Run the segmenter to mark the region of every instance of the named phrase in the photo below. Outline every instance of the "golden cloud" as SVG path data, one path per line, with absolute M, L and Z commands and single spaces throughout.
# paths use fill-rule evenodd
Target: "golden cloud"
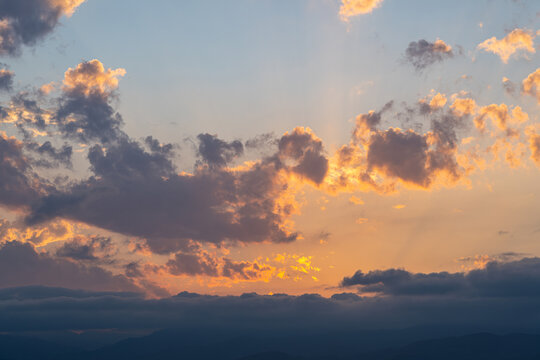
M 522 83 L 522 87 L 523 93 L 532 96 L 536 98 L 540 105 L 540 67 L 534 72 L 530 74 L 524 79 Z
M 363 14 L 371 13 L 374 9 L 378 7 L 382 4 L 383 0 L 342 0 L 342 2 L 339 13 L 343 21 L 347 21 L 350 17 L 358 15 Z
M 505 37 L 499 40 L 495 37 L 490 38 L 479 44 L 478 48 L 498 55 L 504 63 L 507 63 L 510 57 L 517 52 L 522 50 L 531 53 L 535 53 L 534 42 L 535 35 L 530 31 L 522 29 L 515 29 Z
M 90 93 L 107 94 L 115 90 L 118 86 L 118 77 L 124 76 L 126 72 L 122 67 L 114 70 L 110 69 L 105 70 L 103 65 L 99 60 L 96 59 L 78 64 L 76 68 L 69 68 L 65 73 L 63 83 L 65 91 L 74 91 L 89 95 Z

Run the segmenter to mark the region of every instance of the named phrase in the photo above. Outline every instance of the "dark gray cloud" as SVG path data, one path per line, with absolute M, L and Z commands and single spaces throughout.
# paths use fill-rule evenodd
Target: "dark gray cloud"
M 424 186 L 429 185 L 429 171 L 426 167 L 429 148 L 426 137 L 411 131 L 403 132 L 392 128 L 383 132 L 377 133 L 371 137 L 367 158 L 369 168 L 379 168 L 389 175 L 395 177 Z
M 255 279 L 259 278 L 261 273 L 267 270 L 271 269 L 267 266 L 256 263 L 252 263 L 247 261 L 235 261 L 224 257 L 224 265 L 222 271 L 222 276 L 232 278 L 239 278 L 244 280 Z
M 219 243 L 226 241 L 257 242 L 268 240 L 277 242 L 292 241 L 297 235 L 285 232 L 282 224 L 284 217 L 288 216 L 287 209 L 276 210 L 275 204 L 276 198 L 285 188 L 278 181 L 278 173 L 284 166 L 274 157 L 262 161 L 246 171 L 230 172 L 224 169 L 199 169 L 193 175 L 178 174 L 168 154 L 146 152 L 139 143 L 131 140 L 121 139 L 107 149 L 106 154 L 98 144 L 89 150 L 88 157 L 94 176 L 75 185 L 66 192 L 57 192 L 45 197 L 34 206 L 34 210 L 27 220 L 27 224 L 35 224 L 56 217 L 62 217 L 79 221 L 124 234 L 146 238 L 153 251 L 167 252 L 185 249 L 191 239 L 204 242 Z
M 102 143 L 109 143 L 121 137 L 126 137 L 120 129 L 123 122 L 122 117 L 113 108 L 110 104 L 110 95 L 97 92 L 86 93 L 77 91 L 66 91 L 65 96 L 60 99 L 60 105 L 55 115 L 55 120 L 60 131 L 67 137 L 86 143 L 90 141 L 98 141 Z
M 166 265 L 169 272 L 174 275 L 195 275 L 218 276 L 218 265 L 215 259 L 206 254 L 190 254 L 176 253 L 173 259 L 169 260 Z
M 4 55 L 15 56 L 20 54 L 22 45 L 31 46 L 53 31 L 58 24 L 60 17 L 64 14 L 68 13 L 72 10 L 67 2 L 43 0 L 2 0 L 0 3 L 0 21 L 2 25 L 0 27 L 0 55 Z
M 56 256 L 68 258 L 79 261 L 105 261 L 110 262 L 114 251 L 114 248 L 111 237 L 93 236 L 87 237 L 79 237 L 75 239 L 64 242 L 56 251 Z
M 316 184 L 320 184 L 324 179 L 328 170 L 328 160 L 324 154 L 324 149 L 322 141 L 315 136 L 309 129 L 297 128 L 290 133 L 287 133 L 281 137 L 278 144 L 279 150 L 279 154 L 287 160 L 290 159 L 296 162 L 291 168 L 291 171 L 301 176 L 310 180 Z
M 453 57 L 454 55 L 452 48 L 446 44 L 442 40 L 438 40 L 433 43 L 423 39 L 421 40 L 410 42 L 405 52 L 405 60 L 414 66 L 416 70 L 420 71 L 431 65 Z
M 26 141 L 24 146 L 28 150 L 32 151 L 37 154 L 42 156 L 42 157 L 33 161 L 31 165 L 49 168 L 57 167 L 61 165 L 68 168 L 72 167 L 71 159 L 73 152 L 72 146 L 65 144 L 60 148 L 55 148 L 49 140 L 41 144 L 31 141 Z
M 537 327 L 537 320 L 540 315 L 540 258 L 531 258 L 507 263 L 491 262 L 485 269 L 472 271 L 466 274 L 445 272 L 424 274 L 395 269 L 356 274 L 352 277 L 344 279 L 344 285 L 363 287 L 383 294 L 365 297 L 349 293 L 337 294 L 328 299 L 315 294 L 307 294 L 299 296 L 246 294 L 239 296 L 215 296 L 184 293 L 158 300 L 148 300 L 125 293 L 116 294 L 104 293 L 89 294 L 85 292 L 36 288 L 0 290 L 0 331 L 80 329 L 150 329 L 171 327 L 189 330 L 195 328 L 223 328 L 232 331 L 239 329 L 293 331 L 318 331 L 376 329 L 391 329 L 426 325 L 468 326 L 473 325 L 478 328 L 511 331 Z
M 35 181 L 36 177 L 31 171 L 31 165 L 23 153 L 23 143 L 13 138 L 7 138 L 0 133 L 0 204 L 10 207 L 24 207 L 29 205 L 41 196 L 39 188 L 36 188 Z
M 243 154 L 244 148 L 242 143 L 238 140 L 227 142 L 220 139 L 215 135 L 204 133 L 197 136 L 199 143 L 198 150 L 198 154 L 202 159 L 203 162 L 211 167 L 221 167 L 226 165 L 233 160 Z
M 13 241 L 2 244 L 0 248 L 0 288 L 33 285 L 37 285 L 101 291 L 130 291 L 139 292 L 142 290 L 123 275 L 114 275 L 108 271 L 96 266 L 88 266 L 64 259 L 54 257 L 46 253 L 39 253 L 30 244 Z
M 278 141 L 273 133 L 266 133 L 264 134 L 258 135 L 250 139 L 246 140 L 245 145 L 246 148 L 251 149 L 262 149 L 275 145 Z
M 145 139 L 145 144 L 147 145 L 151 152 L 156 153 L 160 153 L 166 156 L 172 156 L 174 151 L 175 145 L 174 145 L 170 143 L 163 144 L 159 142 L 160 141 L 156 139 L 151 136 L 147 136 Z
M 125 275 L 130 278 L 136 278 L 143 277 L 144 275 L 138 262 L 131 262 L 125 265 Z
M 367 172 L 377 169 L 390 177 L 398 178 L 406 182 L 415 184 L 426 188 L 431 186 L 439 173 L 445 173 L 450 180 L 457 181 L 462 175 L 463 171 L 457 163 L 456 157 L 458 142 L 458 131 L 467 127 L 467 115 L 460 116 L 450 111 L 438 110 L 434 112 L 429 104 L 420 103 L 410 107 L 405 107 L 405 111 L 396 113 L 398 118 L 405 116 L 408 120 L 412 117 L 422 116 L 430 122 L 430 132 L 424 133 L 410 129 L 406 131 L 396 128 L 390 128 L 386 130 L 380 130 L 375 127 L 382 121 L 382 114 L 392 106 L 392 102 L 388 102 L 380 111 L 361 115 L 357 118 L 356 125 L 353 135 L 353 142 L 364 142 L 368 144 L 367 161 Z M 348 164 L 355 155 L 355 147 L 345 146 L 339 150 L 340 161 Z
M 83 142 L 96 141 L 106 144 L 127 136 L 120 129 L 123 123 L 121 116 L 115 110 L 112 105 L 117 96 L 116 91 L 118 84 L 117 78 L 125 74 L 125 70 L 120 68 L 114 70 L 105 68 L 99 60 L 94 59 L 80 63 L 74 68 L 69 68 L 64 77 L 61 97 L 59 99 L 59 106 L 55 113 L 56 126 L 62 133 L 66 137 Z
M 4 68 L 5 69 L 0 69 L 0 91 L 9 91 L 12 89 L 13 83 L 14 73 Z
M 467 273 L 450 273 L 446 272 L 434 273 L 412 273 L 401 269 L 378 270 L 367 272 L 357 271 L 353 276 L 344 278 L 340 284 L 345 287 L 358 286 L 359 292 L 374 292 L 387 295 L 430 296 L 447 296 L 451 295 L 468 298 L 473 297 L 540 297 L 540 258 L 525 258 L 517 261 L 503 262 L 493 261 L 488 263 L 484 269 L 473 270 Z
M 375 130 L 381 122 L 383 114 L 388 111 L 393 107 L 393 101 L 390 101 L 384 105 L 379 111 L 371 111 L 367 113 L 359 115 L 356 119 L 356 125 L 355 130 L 352 137 L 357 138 L 360 134 L 357 132 L 361 129 L 365 129 L 366 128 L 370 130 Z

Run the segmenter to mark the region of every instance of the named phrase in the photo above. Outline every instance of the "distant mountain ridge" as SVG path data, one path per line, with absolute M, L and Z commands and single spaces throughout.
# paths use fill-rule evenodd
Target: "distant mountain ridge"
M 353 337 L 345 339 L 351 346 L 345 349 L 338 349 L 336 340 L 328 338 L 326 345 L 322 337 L 314 337 L 310 339 L 302 336 L 285 338 L 232 337 L 220 340 L 220 332 L 210 333 L 207 338 L 200 330 L 191 334 L 170 330 L 163 330 L 144 337 L 127 339 L 94 351 L 79 350 L 34 338 L 0 335 L 0 360 L 105 360 L 112 359 L 147 360 L 167 360 L 178 359 L 201 360 L 389 360 L 525 360 L 540 359 L 540 335 L 530 334 L 519 334 L 497 335 L 489 333 L 480 333 L 417 341 L 393 347 L 380 348 L 373 351 L 362 351 L 362 343 L 366 341 L 359 337 L 356 351 Z M 392 330 L 385 334 L 391 336 Z M 385 336 L 380 331 L 379 336 Z

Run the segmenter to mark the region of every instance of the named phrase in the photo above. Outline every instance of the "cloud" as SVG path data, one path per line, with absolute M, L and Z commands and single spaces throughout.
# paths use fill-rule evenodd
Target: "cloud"
M 60 105 L 55 114 L 56 125 L 65 136 L 78 140 L 84 143 L 97 140 L 104 144 L 126 135 L 121 132 L 122 118 L 110 105 L 115 96 L 115 91 L 118 85 L 118 77 L 125 75 L 125 70 L 120 68 L 115 70 L 109 69 L 105 70 L 103 64 L 98 60 L 92 60 L 81 63 L 75 68 L 71 68 L 66 71 L 63 83 L 63 95 L 60 101 Z
M 218 265 L 215 259 L 214 259 L 206 253 L 198 254 L 190 254 L 176 253 L 174 258 L 168 261 L 166 265 L 170 273 L 174 275 L 195 275 L 218 276 Z
M 63 15 L 70 16 L 75 10 L 85 0 L 19 0 L 15 1 L 4 1 L 0 2 L 0 55 L 4 55 L 15 56 L 20 54 L 22 45 L 32 46 L 54 30 Z
M 211 167 L 220 167 L 224 166 L 234 159 L 242 155 L 244 150 L 242 143 L 238 140 L 229 143 L 220 139 L 216 136 L 205 133 L 206 134 L 199 134 L 197 138 L 199 142 L 198 155 L 202 158 L 203 162 Z
M 31 141 L 27 141 L 24 145 L 26 149 L 34 152 L 39 155 L 43 156 L 46 158 L 34 159 L 33 158 L 32 165 L 41 167 L 50 168 L 57 167 L 61 165 L 67 168 L 71 168 L 72 164 L 71 159 L 73 152 L 73 147 L 67 144 L 64 144 L 61 149 L 55 148 L 50 141 L 46 141 L 41 144 Z
M 12 89 L 13 83 L 14 73 L 4 68 L 5 69 L 0 69 L 0 90 L 5 91 L 9 91 Z
M 287 231 L 283 223 L 293 210 L 284 203 L 277 208 L 280 196 L 285 190 L 282 181 L 287 181 L 280 172 L 287 169 L 274 157 L 256 163 L 246 168 L 236 170 L 199 168 L 194 174 L 177 173 L 167 154 L 145 151 L 138 142 L 131 140 L 120 140 L 105 151 L 99 146 L 90 147 L 88 157 L 94 176 L 75 185 L 68 191 L 55 193 L 42 199 L 27 220 L 29 224 L 35 224 L 56 217 L 68 218 L 124 234 L 146 238 L 153 251 L 166 252 L 183 249 L 191 239 L 208 243 L 221 243 L 226 241 L 255 242 L 265 241 L 284 242 L 295 240 L 296 235 Z M 312 150 L 308 141 L 306 152 L 300 146 L 297 153 L 281 154 L 285 157 L 298 157 L 299 164 L 304 165 L 307 152 Z M 311 176 L 309 165 L 289 170 Z
M 413 273 L 399 269 L 376 270 L 365 273 L 358 271 L 351 277 L 345 277 L 340 284 L 345 287 L 358 286 L 358 291 L 362 293 L 376 293 L 395 296 L 446 296 L 450 295 L 467 298 L 476 297 L 540 297 L 540 258 L 525 258 L 520 260 L 507 262 L 493 261 L 487 263 L 484 268 L 472 270 L 466 273 L 450 273 L 446 272 L 434 273 Z
M 399 269 L 379 270 L 366 273 L 359 271 L 354 276 L 345 278 L 342 285 L 348 287 L 358 287 L 360 294 L 344 293 L 325 298 L 316 294 L 306 294 L 298 296 L 244 294 L 240 296 L 211 296 L 184 292 L 172 297 L 149 300 L 127 293 L 89 292 L 38 287 L 0 290 L 0 331 L 92 329 L 142 329 L 173 328 L 191 331 L 195 329 L 218 329 L 227 323 L 227 331 L 246 330 L 252 332 L 256 330 L 304 333 L 372 329 L 396 329 L 417 326 L 473 326 L 486 330 L 518 331 L 537 327 L 537 319 L 540 314 L 538 305 L 540 298 L 540 258 L 527 258 L 517 261 L 487 263 L 485 268 L 462 273 L 414 273 Z M 376 293 L 368 296 L 360 296 L 368 291 Z
M 516 84 L 514 83 L 509 79 L 503 76 L 502 83 L 503 88 L 507 94 L 514 94 L 516 91 Z
M 524 112 L 518 105 L 511 109 L 505 104 L 491 104 L 480 108 L 477 110 L 477 115 L 474 119 L 475 126 L 483 132 L 486 128 L 486 120 L 490 119 L 493 125 L 501 131 L 509 131 L 509 125 L 514 125 L 523 123 L 529 120 L 528 114 Z
M 531 152 L 531 159 L 535 162 L 537 166 L 540 166 L 540 135 L 533 131 L 529 131 L 528 137 L 529 141 L 529 144 Z
M 83 236 L 77 236 L 73 239 L 65 242 L 56 250 L 56 256 L 66 258 L 72 259 L 77 261 L 110 262 L 114 254 L 115 250 L 110 237 L 96 236 L 85 237 Z
M 328 170 L 328 160 L 324 154 L 324 149 L 322 141 L 308 128 L 297 127 L 290 133 L 285 133 L 278 142 L 279 156 L 286 162 L 292 159 L 295 163 L 290 167 L 290 171 L 306 179 L 310 180 L 316 184 L 320 184 L 324 179 Z
M 507 63 L 510 57 L 514 54 L 520 51 L 524 51 L 530 53 L 535 53 L 534 42 L 535 35 L 530 31 L 522 29 L 515 29 L 503 38 L 499 40 L 495 37 L 490 38 L 479 44 L 478 48 L 498 55 L 504 63 Z
M 31 244 L 12 241 L 0 245 L 0 287 L 4 288 L 9 287 L 35 285 L 64 287 L 76 289 L 110 291 L 130 291 L 139 292 L 142 290 L 122 275 L 114 275 L 108 271 L 96 266 L 87 266 L 67 260 L 53 257 L 46 253 L 38 253 Z
M 522 85 L 522 91 L 524 94 L 532 96 L 536 98 L 540 105 L 540 67 L 534 71 L 534 72 L 530 74 L 523 80 Z
M 10 207 L 24 207 L 29 205 L 43 194 L 36 176 L 31 172 L 31 166 L 28 159 L 23 153 L 23 143 L 12 137 L 8 137 L 5 133 L 0 132 L 0 204 Z
M 451 46 L 448 45 L 443 41 L 439 39 L 432 43 L 422 39 L 421 40 L 410 42 L 405 52 L 405 60 L 415 67 L 416 71 L 421 71 L 429 66 L 447 59 L 454 57 L 454 53 Z
M 371 13 L 374 9 L 382 5 L 383 0 L 343 0 L 339 12 L 340 17 L 344 21 L 348 21 L 350 17 L 357 16 L 357 15 Z
M 392 128 L 374 133 L 370 138 L 367 153 L 367 171 L 376 170 L 387 176 L 401 179 L 405 182 L 417 185 L 425 188 L 430 187 L 437 177 L 443 173 L 447 174 L 454 181 L 460 178 L 462 171 L 455 160 L 456 145 L 452 128 L 453 118 L 449 117 L 439 121 L 434 121 L 434 131 L 429 134 L 421 135 L 411 130 L 405 131 Z

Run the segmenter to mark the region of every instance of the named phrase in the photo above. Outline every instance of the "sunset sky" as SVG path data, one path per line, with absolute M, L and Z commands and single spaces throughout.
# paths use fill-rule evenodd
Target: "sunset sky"
M 400 270 L 412 279 L 435 273 L 462 277 L 489 271 L 489 265 L 534 271 L 540 281 L 540 22 L 540 2 L 532 0 L 435 1 L 431 0 L 239 0 L 233 1 L 29 0 L 0 4 L 0 288 L 37 285 L 96 291 L 126 291 L 142 293 L 145 298 L 165 298 L 183 291 L 218 295 L 315 293 L 327 297 L 344 292 L 378 296 L 397 292 L 383 275 Z

